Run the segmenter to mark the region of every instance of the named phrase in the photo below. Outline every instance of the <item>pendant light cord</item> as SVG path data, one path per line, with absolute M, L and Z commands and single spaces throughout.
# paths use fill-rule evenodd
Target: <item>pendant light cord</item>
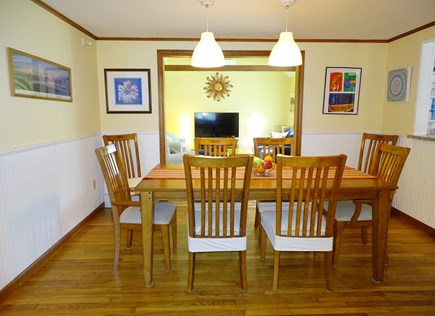
M 288 3 L 285 7 L 286 11 L 286 26 L 285 30 L 287 33 L 288 27 L 288 13 L 289 5 Z
M 207 33 L 209 31 L 208 28 L 208 22 L 209 18 L 208 14 L 208 10 L 207 10 L 209 6 L 209 4 L 205 4 L 206 12 L 206 29 Z

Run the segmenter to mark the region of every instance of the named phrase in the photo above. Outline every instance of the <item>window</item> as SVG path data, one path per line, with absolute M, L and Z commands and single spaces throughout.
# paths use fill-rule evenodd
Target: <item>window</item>
M 420 74 L 416 106 L 416 112 L 414 128 L 414 133 L 432 136 L 435 136 L 435 39 L 430 40 L 430 41 L 423 43 L 421 53 Z

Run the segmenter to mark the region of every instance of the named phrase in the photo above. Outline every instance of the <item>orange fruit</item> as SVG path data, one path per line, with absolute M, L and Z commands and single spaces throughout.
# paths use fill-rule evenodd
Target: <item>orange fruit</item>
M 265 161 L 269 161 L 273 162 L 273 157 L 269 155 L 265 157 L 264 158 Z
M 256 168 L 256 172 L 260 174 L 264 173 L 265 170 L 263 166 L 260 166 Z

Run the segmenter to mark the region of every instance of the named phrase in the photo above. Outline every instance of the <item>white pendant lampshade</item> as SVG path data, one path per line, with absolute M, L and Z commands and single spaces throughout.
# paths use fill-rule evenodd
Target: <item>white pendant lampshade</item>
M 200 42 L 196 46 L 192 56 L 191 65 L 194 67 L 209 68 L 220 67 L 225 65 L 224 55 L 220 47 L 215 40 L 213 32 L 202 32 Z
M 289 7 L 295 4 L 296 0 L 281 0 L 281 5 L 285 7 L 286 11 L 286 28 L 285 32 L 281 32 L 279 39 L 272 50 L 270 55 L 268 64 L 271 66 L 282 67 L 287 67 L 298 66 L 302 64 L 302 56 L 299 47 L 294 40 L 293 33 L 288 31 L 287 32 L 288 20 L 288 11 Z
M 294 40 L 292 32 L 281 32 L 278 41 L 273 48 L 270 55 L 268 64 L 271 66 L 281 67 L 298 66 L 302 64 L 302 56 L 299 47 Z

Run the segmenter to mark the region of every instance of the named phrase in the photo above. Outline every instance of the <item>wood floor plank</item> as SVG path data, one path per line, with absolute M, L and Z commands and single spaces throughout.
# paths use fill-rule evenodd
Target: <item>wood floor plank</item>
M 260 262 L 257 231 L 253 229 L 254 209 L 250 208 L 247 257 L 248 289 L 244 292 L 240 291 L 238 263 L 238 255 L 234 253 L 199 254 L 197 258 L 194 291 L 190 293 L 186 291 L 187 281 L 187 239 L 185 221 L 185 207 L 180 206 L 178 220 L 178 247 L 172 254 L 173 271 L 165 271 L 161 237 L 155 233 L 154 250 L 154 288 L 145 288 L 143 284 L 141 235 L 135 234 L 132 249 L 122 248 L 119 271 L 112 271 L 113 249 L 113 231 L 109 210 L 103 211 L 64 246 L 26 283 L 0 305 L 0 315 L 7 315 L 203 315 L 265 316 L 278 315 L 352 315 L 357 316 L 394 315 L 435 315 L 435 240 L 400 219 L 392 216 L 389 237 L 389 264 L 385 270 L 384 284 L 371 283 L 371 244 L 361 244 L 359 231 L 350 229 L 345 230 L 339 266 L 335 267 L 333 273 L 333 292 L 326 292 L 322 270 L 314 269 L 323 263 L 321 256 L 314 262 L 312 254 L 296 253 L 283 253 L 281 262 L 279 292 L 272 292 L 273 252 L 269 245 L 265 263 Z

